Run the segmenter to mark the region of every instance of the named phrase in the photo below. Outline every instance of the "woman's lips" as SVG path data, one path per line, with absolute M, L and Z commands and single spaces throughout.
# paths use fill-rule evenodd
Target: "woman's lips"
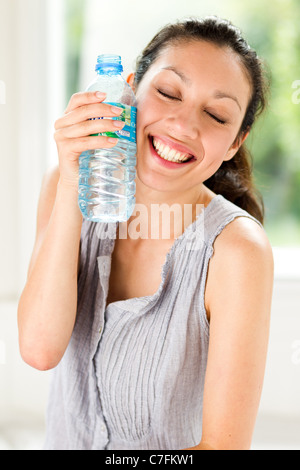
M 183 154 L 189 154 L 189 155 L 194 157 L 195 158 L 192 150 L 188 147 L 173 141 L 170 139 L 164 136 L 152 136 L 152 139 L 154 139 L 170 148 Z
M 184 162 L 179 162 L 179 163 L 167 160 L 166 160 L 159 155 L 154 147 L 153 142 L 153 137 L 149 135 L 149 140 L 151 153 L 158 163 L 167 168 L 174 169 L 178 169 L 196 161 L 195 157 L 191 155 L 191 157 L 188 161 Z M 173 147 L 180 152 L 189 153 L 189 149 L 179 145 L 172 145 L 172 148 Z M 167 139 L 160 138 L 158 139 L 166 144 L 166 145 L 171 146 L 170 143 L 171 142 Z

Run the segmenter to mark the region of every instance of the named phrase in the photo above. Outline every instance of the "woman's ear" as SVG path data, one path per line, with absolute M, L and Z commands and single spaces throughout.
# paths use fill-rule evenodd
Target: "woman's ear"
M 134 73 L 130 73 L 127 78 L 127 82 L 130 86 L 135 93 L 135 88 L 134 83 L 135 75 Z
M 244 133 L 242 137 L 238 137 L 228 151 L 225 158 L 224 157 L 224 161 L 228 161 L 231 160 L 238 151 L 247 138 L 250 132 L 250 129 Z

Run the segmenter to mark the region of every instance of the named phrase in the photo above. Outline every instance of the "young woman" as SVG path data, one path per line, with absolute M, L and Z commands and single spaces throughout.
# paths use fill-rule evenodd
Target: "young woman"
M 45 176 L 39 203 L 36 241 L 26 283 L 19 305 L 20 350 L 25 361 L 39 370 L 55 368 L 48 410 L 46 449 L 249 449 L 262 389 L 267 349 L 273 278 L 273 265 L 271 248 L 261 224 L 263 220 L 262 206 L 253 186 L 249 158 L 244 143 L 257 116 L 265 106 L 265 82 L 260 60 L 231 23 L 214 17 L 169 25 L 159 32 L 146 48 L 137 62 L 136 73 L 128 79 L 136 94 L 138 105 L 136 202 L 148 210 L 134 213 L 129 222 L 137 221 L 150 229 L 160 229 L 163 222 L 150 215 L 154 204 L 193 208 L 191 225 L 171 230 L 169 239 L 144 237 L 119 236 L 121 224 L 98 224 L 82 220 L 77 201 L 79 156 L 83 150 L 114 147 L 115 143 L 106 137 L 90 135 L 114 129 L 117 122 L 109 119 L 122 111 L 104 103 L 105 96 L 97 93 L 78 93 L 72 97 L 64 115 L 56 123 L 55 137 L 58 149 L 59 167 Z M 104 120 L 89 120 L 101 116 Z

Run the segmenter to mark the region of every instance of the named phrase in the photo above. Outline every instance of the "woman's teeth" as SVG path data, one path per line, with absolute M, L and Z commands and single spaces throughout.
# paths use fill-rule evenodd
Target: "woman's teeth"
M 160 157 L 166 160 L 177 163 L 182 163 L 192 158 L 192 156 L 191 155 L 186 153 L 182 153 L 174 149 L 172 149 L 165 144 L 153 138 L 153 145 L 156 151 Z

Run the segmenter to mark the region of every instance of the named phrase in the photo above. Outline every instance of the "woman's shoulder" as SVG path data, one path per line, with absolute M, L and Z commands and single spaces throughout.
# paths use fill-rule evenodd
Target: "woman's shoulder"
M 261 275 L 273 278 L 274 264 L 272 248 L 267 235 L 263 227 L 256 222 L 253 218 L 240 216 L 233 219 L 222 231 L 215 241 L 214 246 L 214 254 L 212 258 L 210 268 L 212 277 L 218 284 L 220 281 L 220 276 L 228 276 L 237 280 L 246 276 L 259 279 Z
M 241 215 L 236 217 L 229 223 L 225 227 L 215 241 L 215 250 L 217 250 L 225 256 L 230 256 L 234 258 L 238 256 L 244 256 L 257 254 L 269 256 L 272 254 L 272 250 L 270 242 L 264 228 L 253 218 Z
M 250 286 L 257 286 L 252 289 L 253 296 L 256 288 L 258 289 L 260 285 L 272 285 L 274 273 L 274 265 L 272 249 L 271 245 L 264 229 L 254 219 L 247 217 L 237 217 L 226 226 L 215 240 L 213 254 L 209 266 L 209 275 L 207 280 L 206 293 L 206 302 L 205 302 L 208 318 L 210 318 L 210 313 L 215 297 L 215 292 L 224 289 L 224 295 L 234 297 L 245 285 L 250 292 Z
M 266 233 L 261 223 L 253 216 L 245 210 L 236 205 L 220 195 L 216 195 L 212 200 L 210 204 L 209 218 L 208 223 L 212 231 L 212 239 L 215 249 L 220 246 L 223 250 L 229 251 L 239 249 L 242 251 L 257 247 L 265 248 L 266 250 L 270 250 L 270 244 Z
M 265 230 L 260 222 L 258 221 L 247 212 L 222 197 L 218 197 L 214 208 L 218 213 L 218 215 L 223 214 L 223 221 L 213 241 L 213 255 L 210 264 L 210 271 L 217 273 L 227 273 L 231 270 L 242 275 L 245 270 L 253 274 L 264 267 L 268 272 L 272 273 L 273 269 L 273 254 L 271 245 Z M 219 276 L 215 276 L 220 282 Z

